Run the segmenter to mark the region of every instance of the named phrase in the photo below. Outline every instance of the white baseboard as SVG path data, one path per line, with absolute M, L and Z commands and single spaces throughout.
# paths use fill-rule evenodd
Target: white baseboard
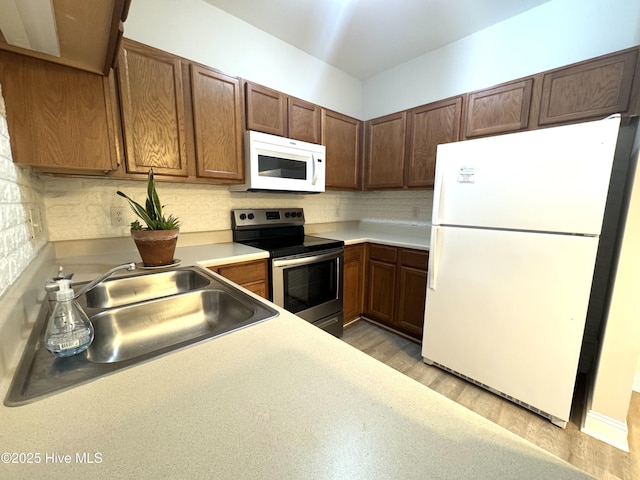
M 640 393 L 640 371 L 637 371 L 635 375 L 633 387 L 633 391 Z
M 629 452 L 628 435 L 628 430 L 627 423 L 618 421 L 594 411 L 585 409 L 582 422 L 581 432 L 585 433 L 628 453 Z

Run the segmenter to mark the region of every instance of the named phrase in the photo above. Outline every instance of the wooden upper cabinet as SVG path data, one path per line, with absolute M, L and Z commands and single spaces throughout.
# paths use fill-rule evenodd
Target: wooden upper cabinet
M 528 128 L 533 84 L 533 78 L 528 78 L 487 89 L 469 93 L 466 108 L 464 137 L 469 138 L 487 135 L 512 132 Z
M 638 61 L 638 49 L 634 48 L 617 54 L 608 55 L 541 74 L 542 78 L 540 109 L 537 121 L 538 125 L 547 125 L 559 123 L 573 122 L 585 119 L 603 117 L 615 113 L 637 113 L 630 112 L 634 75 Z
M 185 114 L 181 67 L 181 62 L 179 58 L 164 52 L 123 39 L 123 47 L 120 53 L 117 69 L 126 158 L 126 165 L 128 173 L 147 173 L 151 167 L 159 175 L 188 176 L 188 165 L 185 131 Z
M 282 93 L 247 81 L 246 86 L 246 122 L 248 130 L 253 130 L 280 136 L 287 136 L 287 97 Z
M 59 56 L 53 55 L 30 49 L 8 44 L 4 36 L 0 34 L 0 49 L 6 50 L 97 74 L 108 75 L 117 55 L 119 42 L 122 36 L 131 0 L 94 0 L 90 1 L 54 0 L 49 2 L 55 18 L 55 28 L 60 49 Z M 18 6 L 17 13 L 23 9 L 33 10 L 34 16 L 39 8 L 39 4 L 17 1 L 13 1 L 14 9 Z M 22 22 L 14 27 L 23 29 Z M 23 18 L 28 22 L 30 15 Z M 5 1 L 4 6 L 9 5 Z
M 288 109 L 288 132 L 286 136 L 293 139 L 305 142 L 319 144 L 321 140 L 321 107 L 315 104 L 299 99 L 292 97 L 288 97 L 287 101 Z
M 360 187 L 362 127 L 363 123 L 356 119 L 328 110 L 322 109 L 322 143 L 326 148 L 326 187 L 340 189 L 358 190 Z
M 196 156 L 196 168 L 197 176 L 228 181 L 242 181 L 244 177 L 244 170 L 242 128 L 242 88 L 239 79 L 199 65 L 191 64 L 191 92 L 194 126 L 194 133 Z
M 260 85 L 246 82 L 246 121 L 247 129 L 280 136 L 311 143 L 320 143 L 321 137 L 321 107 L 312 103 L 296 98 Z
M 457 141 L 459 137 L 462 112 L 462 97 L 455 97 L 450 99 L 443 100 L 409 110 L 407 118 L 407 154 L 405 170 L 405 185 L 409 187 L 433 187 L 434 183 L 437 145 Z
M 120 158 L 120 147 L 115 118 L 114 79 L 41 60 L 0 50 L 0 81 L 5 102 L 11 147 L 14 162 L 33 166 L 41 171 L 60 173 L 105 174 L 116 169 Z
M 368 121 L 366 129 L 366 150 L 365 177 L 366 189 L 403 188 L 404 178 L 406 112 L 403 111 Z

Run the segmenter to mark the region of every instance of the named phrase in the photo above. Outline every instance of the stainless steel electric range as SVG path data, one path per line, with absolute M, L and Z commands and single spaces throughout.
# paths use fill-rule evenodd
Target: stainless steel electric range
M 277 208 L 273 209 L 236 209 L 231 211 L 231 221 L 234 241 L 268 251 L 270 256 L 270 301 L 334 335 L 340 337 L 343 331 L 343 274 L 344 242 L 330 239 L 306 235 L 304 231 L 304 213 L 302 208 Z

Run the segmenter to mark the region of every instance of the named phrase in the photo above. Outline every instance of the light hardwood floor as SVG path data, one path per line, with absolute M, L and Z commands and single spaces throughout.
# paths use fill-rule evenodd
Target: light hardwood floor
M 584 393 L 584 378 L 579 377 L 570 420 L 565 430 L 557 427 L 547 420 L 515 404 L 435 367 L 427 365 L 422 361 L 420 344 L 361 319 L 346 327 L 343 337 L 345 342 L 462 405 L 583 470 L 599 479 L 640 480 L 640 394 L 633 393 L 628 423 L 631 454 L 626 453 L 580 432 Z

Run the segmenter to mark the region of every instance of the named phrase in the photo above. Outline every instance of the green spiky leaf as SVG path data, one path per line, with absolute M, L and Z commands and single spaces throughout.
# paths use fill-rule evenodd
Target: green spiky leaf
M 120 191 L 115 192 L 126 199 L 134 213 L 145 222 L 148 230 L 170 230 L 179 228 L 180 222 L 175 216 L 171 215 L 167 218 L 163 215 L 163 206 L 160 201 L 156 188 L 152 169 L 151 168 L 148 175 L 147 196 L 144 207 L 139 203 L 135 201 Z M 142 229 L 142 225 L 137 220 L 131 224 L 131 228 L 135 230 Z

